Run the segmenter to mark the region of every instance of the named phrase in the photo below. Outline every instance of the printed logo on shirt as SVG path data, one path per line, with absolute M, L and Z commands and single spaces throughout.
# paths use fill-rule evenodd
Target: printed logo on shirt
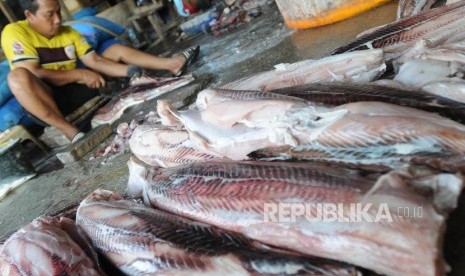
M 14 54 L 21 55 L 19 54 L 24 54 L 24 48 L 21 42 L 17 41 L 13 42 L 13 46 L 12 44 Z
M 66 54 L 66 56 L 70 59 L 76 59 L 76 55 L 75 46 L 73 45 L 69 45 L 65 47 L 64 50 Z

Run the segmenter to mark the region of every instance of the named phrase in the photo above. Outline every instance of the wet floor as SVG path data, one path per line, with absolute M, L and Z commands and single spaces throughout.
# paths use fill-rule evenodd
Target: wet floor
M 394 20 L 398 2 L 394 1 L 363 14 L 339 23 L 309 30 L 297 31 L 289 29 L 284 25 L 278 10 L 274 4 L 259 17 L 231 32 L 219 37 L 204 34 L 182 42 L 175 47 L 158 47 L 151 52 L 169 55 L 191 45 L 197 44 L 201 45 L 200 59 L 190 68 L 200 80 L 194 84 L 162 97 L 176 101 L 179 106 L 187 104 L 183 99 L 192 95 L 210 81 L 208 85 L 215 87 L 254 73 L 272 69 L 274 65 L 281 63 L 290 63 L 305 59 L 318 59 L 337 47 L 349 41 L 362 31 Z M 0 238 L 5 237 L 12 232 L 42 214 L 51 214 L 77 203 L 95 189 L 102 188 L 121 192 L 125 189 L 128 177 L 128 170 L 126 164 L 131 154 L 126 152 L 103 158 L 92 158 L 96 152 L 93 151 L 81 160 L 64 168 L 39 175 L 18 188 L 4 199 L 0 201 Z M 460 206 L 459 211 L 453 214 L 454 220 L 448 238 L 448 260 L 454 268 L 452 275 L 463 275 L 460 268 L 463 250 L 454 245 L 461 242 L 452 242 L 462 231 L 461 221 L 464 216 L 464 206 Z M 119 122 L 129 122 L 135 117 L 141 118 L 155 107 L 156 99 L 125 112 L 122 118 L 113 124 L 114 130 Z M 105 141 L 106 145 L 113 140 L 114 134 Z

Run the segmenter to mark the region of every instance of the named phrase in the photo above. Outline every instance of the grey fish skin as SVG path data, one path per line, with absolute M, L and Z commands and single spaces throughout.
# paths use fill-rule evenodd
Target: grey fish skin
M 226 163 L 210 162 L 153 171 L 148 168 L 145 185 L 145 197 L 152 206 L 236 232 L 243 234 L 250 238 L 275 246 L 294 250 L 304 254 L 311 254 L 351 263 L 373 270 L 384 275 L 442 275 L 444 267 L 440 249 L 441 236 L 445 221 L 442 211 L 454 206 L 446 203 L 457 199 L 464 181 L 459 177 L 455 178 L 455 187 L 446 193 L 452 197 L 444 197 L 442 192 L 438 193 L 440 199 L 426 197 L 425 189 L 419 194 L 412 188 L 416 180 L 409 180 L 408 173 L 402 171 L 382 176 L 375 182 L 353 175 L 341 174 L 341 168 L 318 168 L 306 163 L 242 162 Z M 264 203 L 287 203 L 303 203 L 335 203 L 364 202 L 387 202 L 390 210 L 403 206 L 422 206 L 424 212 L 421 218 L 410 219 L 392 211 L 394 221 L 376 223 L 338 222 L 330 223 L 310 221 L 297 217 L 295 221 L 277 222 L 264 221 L 265 211 Z M 426 173 L 420 173 L 419 186 L 431 191 L 436 189 L 437 174 L 428 180 Z M 444 185 L 455 176 L 451 174 L 447 174 L 438 186 Z M 433 206 L 432 201 L 440 204 Z
M 397 20 L 416 15 L 423 11 L 429 10 L 437 1 L 438 0 L 400 0 L 399 3 L 397 13 Z
M 429 39 L 431 35 L 435 39 L 440 39 L 444 36 L 452 36 L 455 32 L 448 29 L 455 24 L 459 27 L 464 25 L 460 21 L 463 17 L 465 1 L 461 1 L 456 3 L 437 8 L 385 25 L 357 38 L 351 42 L 332 51 L 329 55 L 334 55 L 352 51 L 366 49 L 370 47 L 377 48 L 382 48 L 385 52 L 386 59 L 392 59 L 396 58 L 402 54 L 402 52 L 413 46 L 415 42 L 421 39 Z M 457 33 L 462 31 L 458 28 Z
M 419 91 L 407 90 L 379 85 L 341 82 L 332 82 L 330 83 L 316 83 L 275 90 L 269 91 L 270 92 L 300 98 L 311 102 L 335 106 L 348 103 L 362 101 L 375 101 L 389 103 L 437 113 L 448 118 L 461 123 L 465 123 L 465 104 L 453 100 L 445 97 Z
M 352 266 L 317 258 L 305 258 L 293 255 L 288 255 L 255 249 L 253 242 L 237 234 L 221 230 L 206 224 L 199 223 L 158 210 L 146 207 L 129 200 L 125 200 L 115 193 L 103 190 L 97 190 L 83 201 L 77 211 L 77 222 L 87 233 L 100 251 L 123 272 L 130 275 L 286 275 L 357 275 L 357 270 Z

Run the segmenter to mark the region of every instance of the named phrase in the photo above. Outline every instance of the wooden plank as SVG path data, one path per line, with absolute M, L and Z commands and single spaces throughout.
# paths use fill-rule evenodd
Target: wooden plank
M 0 8 L 5 16 L 8 20 L 11 23 L 17 21 L 16 17 L 8 5 L 2 1 L 0 1 Z

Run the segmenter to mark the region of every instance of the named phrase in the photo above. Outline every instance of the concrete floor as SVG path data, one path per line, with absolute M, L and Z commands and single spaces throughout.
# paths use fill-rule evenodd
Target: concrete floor
M 318 59 L 337 47 L 349 41 L 362 31 L 395 20 L 397 0 L 355 17 L 332 25 L 303 31 L 290 30 L 284 25 L 278 10 L 274 5 L 260 17 L 228 34 L 218 37 L 203 34 L 180 44 L 170 51 L 151 50 L 168 55 L 179 49 L 195 44 L 201 44 L 200 59 L 190 68 L 201 80 L 212 78 L 209 85 L 213 87 L 259 72 L 272 69 L 275 64 L 295 62 L 304 59 Z M 99 187 L 121 192 L 125 189 L 128 177 L 127 161 L 132 154 L 126 152 L 104 158 L 89 159 L 94 155 L 94 151 L 75 164 L 38 176 L 21 186 L 0 202 L 0 240 L 41 214 L 54 213 L 79 202 L 88 194 Z M 453 214 L 454 221 L 451 225 L 447 238 L 447 259 L 454 269 L 452 275 L 465 275 L 462 268 L 463 252 L 456 237 L 465 230 L 459 221 L 463 221 L 465 206 L 460 206 L 458 211 Z M 123 121 L 129 122 L 133 117 L 140 116 L 154 109 L 156 99 L 128 111 L 114 126 Z M 201 87 L 200 82 L 186 87 L 165 96 L 178 102 L 199 90 Z M 108 144 L 115 136 L 111 136 L 104 142 Z

